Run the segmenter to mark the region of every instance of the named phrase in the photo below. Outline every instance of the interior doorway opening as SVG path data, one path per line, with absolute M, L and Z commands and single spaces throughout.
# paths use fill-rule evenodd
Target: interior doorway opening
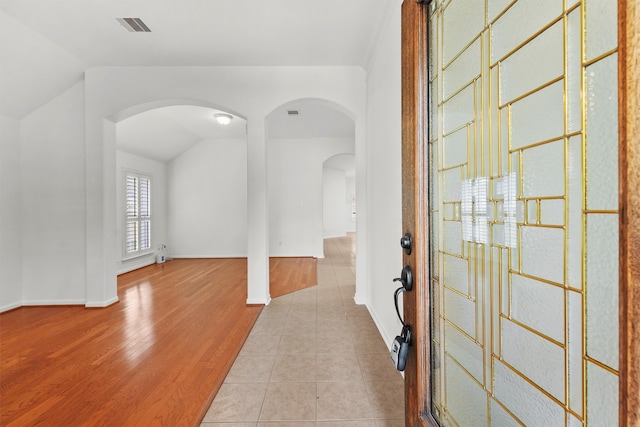
M 227 258 L 247 256 L 247 178 L 246 165 L 247 147 L 246 120 L 221 109 L 207 106 L 182 104 L 163 106 L 147 110 L 120 120 L 115 125 L 116 246 L 117 274 L 122 273 L 172 258 Z M 148 191 L 141 191 L 130 184 L 138 180 L 145 183 Z M 143 210 L 135 204 L 141 200 Z
M 347 236 L 347 233 L 355 233 L 357 213 L 356 196 L 355 155 L 349 154 L 340 154 L 327 159 L 323 165 L 323 238 Z

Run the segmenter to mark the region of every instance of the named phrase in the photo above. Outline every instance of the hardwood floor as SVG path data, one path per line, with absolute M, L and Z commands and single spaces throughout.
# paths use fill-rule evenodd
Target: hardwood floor
M 81 307 L 24 307 L 0 315 L 0 426 L 99 426 L 187 426 L 198 425 L 263 307 L 246 305 L 246 259 L 189 259 L 154 265 L 120 276 L 118 282 L 119 303 L 103 309 L 88 309 Z
M 270 296 L 274 298 L 303 289 L 316 285 L 318 283 L 317 276 L 317 258 L 309 257 L 270 257 Z

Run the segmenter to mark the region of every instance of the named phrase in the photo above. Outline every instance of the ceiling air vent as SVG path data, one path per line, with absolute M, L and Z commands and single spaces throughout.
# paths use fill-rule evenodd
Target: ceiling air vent
M 139 18 L 116 18 L 117 21 L 130 32 L 151 32 L 148 26 Z
M 290 116 L 298 116 L 300 114 L 298 110 L 287 110 L 287 114 Z

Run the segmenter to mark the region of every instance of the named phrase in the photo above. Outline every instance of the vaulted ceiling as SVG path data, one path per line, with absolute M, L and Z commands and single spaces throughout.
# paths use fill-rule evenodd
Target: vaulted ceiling
M 0 114 L 20 119 L 83 79 L 86 68 L 97 66 L 358 66 L 366 68 L 379 34 L 394 0 L 95 0 L 0 0 Z M 344 134 L 349 118 L 334 114 L 333 120 L 311 104 L 307 106 L 307 119 L 318 118 L 309 122 L 329 121 L 337 126 L 333 134 Z M 128 32 L 116 18 L 141 18 L 152 32 Z M 285 133 L 274 124 L 271 128 L 275 132 Z M 302 134 L 309 134 L 312 130 L 299 128 Z M 168 114 L 169 110 L 157 114 Z

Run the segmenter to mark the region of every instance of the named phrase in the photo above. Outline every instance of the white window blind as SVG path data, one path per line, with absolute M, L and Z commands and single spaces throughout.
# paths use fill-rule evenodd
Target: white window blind
M 149 252 L 151 248 L 151 177 L 131 172 L 126 172 L 125 183 L 126 183 L 125 194 L 126 205 L 125 210 L 126 222 L 124 247 L 125 259 Z

